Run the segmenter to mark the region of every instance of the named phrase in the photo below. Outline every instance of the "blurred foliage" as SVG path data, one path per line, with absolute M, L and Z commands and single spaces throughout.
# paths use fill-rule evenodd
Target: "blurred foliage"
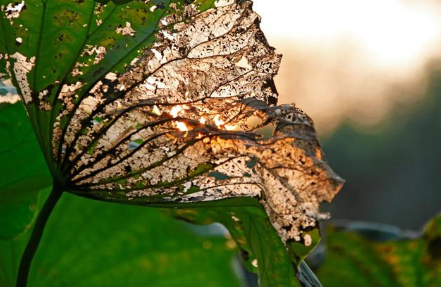
M 40 148 L 36 140 L 28 119 L 21 103 L 13 105 L 5 104 L 0 105 L 0 139 L 0 156 L 1 160 L 0 169 L 0 224 L 2 227 L 0 230 L 0 238 L 5 240 L 12 239 L 27 230 L 36 213 L 36 205 L 39 191 L 51 185 L 51 178 L 42 156 L 35 156 L 41 154 Z
M 269 221 L 266 213 L 259 205 L 257 201 L 254 205 L 246 203 L 256 199 L 238 198 L 230 200 L 226 200 L 221 204 L 222 208 L 221 213 L 218 209 L 178 210 L 168 211 L 176 216 L 175 217 L 200 224 L 206 224 L 218 222 L 224 225 L 228 230 L 237 243 L 239 248 L 242 259 L 247 270 L 259 274 L 259 280 L 260 286 L 300 286 L 299 282 L 289 279 L 296 277 L 296 272 L 301 281 L 306 280 L 318 285 L 305 285 L 308 286 L 321 286 L 313 274 L 306 273 L 309 267 L 301 265 L 297 271 L 293 266 L 292 260 L 298 265 L 320 241 L 320 234 L 317 227 L 308 232 L 312 239 L 312 244 L 306 247 L 303 243 L 291 241 L 287 243 L 287 247 L 290 251 L 288 255 L 285 247 Z M 228 205 L 229 201 L 232 205 Z
M 364 224 L 360 223 L 340 226 L 329 226 L 326 231 L 326 249 L 324 263 L 318 268 L 317 275 L 325 287 L 340 287 L 344 281 L 344 286 L 370 287 L 374 286 L 395 287 L 417 287 L 421 286 L 432 287 L 441 286 L 441 215 L 429 222 L 422 235 L 414 238 L 409 237 L 405 232 L 398 232 L 394 229 L 377 225 Z
M 343 126 L 329 138 L 323 140 L 323 145 L 329 161 L 337 173 L 347 180 L 344 188 L 331 205 L 325 206 L 334 218 L 365 220 L 375 221 L 398 225 L 401 227 L 417 229 L 441 209 L 441 179 L 439 175 L 441 168 L 441 101 L 441 73 L 438 64 L 433 67 L 426 95 L 422 96 L 414 104 L 404 103 L 396 106 L 393 112 L 381 125 L 370 129 L 351 126 L 347 124 Z
M 85 199 L 65 193 L 53 213 L 45 232 L 45 236 L 33 263 L 33 270 L 30 276 L 30 286 L 162 286 L 166 287 L 179 286 L 210 286 L 214 287 L 233 286 L 242 286 L 231 265 L 236 254 L 235 244 L 225 237 L 197 234 L 184 223 L 179 222 L 154 209 L 106 203 Z

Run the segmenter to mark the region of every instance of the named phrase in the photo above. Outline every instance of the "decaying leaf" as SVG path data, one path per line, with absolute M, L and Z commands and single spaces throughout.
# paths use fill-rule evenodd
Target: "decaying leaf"
M 44 75 L 34 69 L 39 55 L 2 54 L 11 64 L 7 68 L 17 83 L 28 110 L 32 115 L 31 106 L 39 108 L 34 113 L 46 115 L 52 128 L 49 133 L 51 149 L 48 160 L 56 163 L 52 169 L 53 174 L 62 175 L 60 180 L 67 190 L 77 194 L 109 200 L 128 201 L 138 204 L 177 202 L 191 203 L 237 197 L 257 197 L 265 209 L 274 227 L 284 242 L 295 240 L 310 244 L 312 239 L 303 232 L 316 225 L 318 220 L 327 216 L 319 212 L 319 202 L 332 200 L 344 182 L 328 166 L 320 148 L 312 122 L 309 117 L 292 105 L 276 105 L 278 96 L 273 80 L 278 70 L 281 58 L 267 42 L 259 26 L 260 18 L 252 9 L 251 1 L 230 1 L 215 2 L 213 8 L 202 10 L 202 6 L 211 6 L 210 1 L 173 1 L 168 5 L 154 1 L 136 2 L 136 13 L 157 19 L 160 28 L 156 31 L 146 32 L 141 23 L 134 23 L 121 17 L 119 25 L 105 25 L 106 20 L 112 13 L 110 5 L 94 4 L 94 12 L 86 24 L 98 30 L 103 26 L 109 38 L 97 41 L 89 33 L 73 65 L 62 78 L 55 78 L 41 87 L 28 79 Z M 127 52 L 122 62 L 114 62 L 117 49 Z M 66 12 L 67 21 L 83 16 Z

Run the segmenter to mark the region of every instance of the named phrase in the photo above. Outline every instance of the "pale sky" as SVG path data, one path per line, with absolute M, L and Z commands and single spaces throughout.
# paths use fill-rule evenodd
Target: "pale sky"
M 323 130 L 330 130 L 337 125 L 345 118 L 350 118 L 361 124 L 374 124 L 379 122 L 398 101 L 416 102 L 424 92 L 427 78 L 425 67 L 430 59 L 441 57 L 441 10 L 439 1 L 419 0 L 301 0 L 255 0 L 254 8 L 262 17 L 262 28 L 271 44 L 284 54 L 280 75 L 276 78 L 282 102 L 295 102 L 302 108 L 308 112 Z

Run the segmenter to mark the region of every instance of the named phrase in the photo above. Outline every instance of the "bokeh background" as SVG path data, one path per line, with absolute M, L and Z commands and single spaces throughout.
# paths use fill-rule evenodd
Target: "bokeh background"
M 394 224 L 406 229 L 419 230 L 427 220 L 441 210 L 441 11 L 441 2 L 428 0 L 271 0 L 255 0 L 254 8 L 262 17 L 262 27 L 271 45 L 283 54 L 281 69 L 276 81 L 282 103 L 294 102 L 314 119 L 323 146 L 331 165 L 337 173 L 347 180 L 346 185 L 332 204 L 325 204 L 324 209 L 331 212 L 334 219 L 366 220 Z

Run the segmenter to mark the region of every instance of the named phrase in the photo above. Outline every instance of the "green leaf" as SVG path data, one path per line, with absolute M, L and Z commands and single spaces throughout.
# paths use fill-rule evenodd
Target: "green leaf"
M 429 222 L 422 235 L 416 236 L 402 231 L 397 233 L 397 229 L 361 223 L 344 227 L 331 226 L 327 228 L 325 261 L 318 269 L 317 276 L 325 287 L 341 286 L 341 281 L 350 286 L 400 286 L 404 287 L 431 286 L 435 287 L 441 285 L 441 235 L 441 215 Z
M 21 102 L 13 105 L 7 104 L 0 104 L 0 216 L 0 239 L 5 240 L 9 240 L 26 231 L 29 227 L 35 216 L 37 199 L 39 191 L 51 185 L 51 178 L 43 158 L 38 156 L 41 152 Z
M 158 210 L 122 205 L 118 205 L 89 200 L 68 194 L 64 194 L 50 219 L 34 262 L 29 281 L 29 286 L 116 286 L 162 286 L 166 287 L 197 286 L 219 287 L 230 286 L 241 286 L 232 264 L 236 253 L 234 245 L 228 244 L 228 239 L 224 237 L 197 234 L 185 223 L 176 221 Z
M 284 287 L 293 286 L 301 286 L 299 282 L 293 279 L 296 275 L 296 269 L 292 267 L 292 264 L 297 265 L 303 260 L 302 254 L 306 256 L 318 243 L 321 237 L 314 235 L 313 240 L 309 246 L 293 241 L 288 242 L 286 247 L 271 224 L 271 222 L 263 209 L 256 199 L 248 198 L 237 198 L 208 203 L 202 203 L 192 204 L 193 210 L 177 210 L 169 211 L 177 218 L 199 224 L 209 224 L 215 222 L 221 223 L 229 230 L 232 237 L 238 245 L 243 263 L 249 271 L 258 273 L 260 286 Z M 287 247 L 294 251 L 299 244 L 303 247 L 305 253 L 297 252 L 286 253 Z M 313 235 L 319 229 L 313 229 L 309 234 Z M 306 264 L 302 264 L 300 269 L 304 270 Z
M 30 234 L 35 221 L 31 221 L 21 233 L 12 238 L 4 238 L 0 239 L 0 286 L 11 287 L 16 285 L 17 273 L 21 256 L 29 240 Z M 39 191 L 39 192 L 33 203 L 34 215 L 34 219 L 38 214 L 42 207 L 51 188 L 49 187 Z M 16 204 L 9 204 L 5 203 L 4 206 L 11 212 L 9 216 L 15 216 L 19 218 L 28 212 Z M 11 225 L 12 219 L 11 221 L 3 226 Z M 32 183 L 30 182 L 29 188 L 32 188 Z M 19 192 L 16 196 L 20 196 Z
M 176 221 L 158 210 L 122 205 L 117 205 L 89 200 L 65 194 L 57 206 L 48 224 L 34 262 L 29 281 L 29 286 L 105 286 L 157 286 L 174 287 L 189 286 L 193 287 L 202 286 L 218 287 L 231 286 L 242 286 L 237 275 L 240 270 L 233 269 L 236 252 L 235 244 L 230 239 L 216 235 L 198 234 L 187 224 Z M 28 233 L 8 241 L 0 240 L 0 286 L 14 286 L 19 259 L 28 238 Z
M 295 269 L 293 268 L 291 259 L 287 253 L 284 245 L 272 226 L 266 214 L 255 199 L 248 199 L 244 198 L 241 203 L 236 199 L 231 199 L 210 203 L 201 203 L 196 205 L 194 210 L 184 210 L 170 211 L 177 218 L 200 224 L 209 224 L 214 222 L 218 222 L 222 224 L 229 230 L 232 237 L 238 245 L 243 263 L 249 271 L 258 273 L 260 286 L 272 286 L 276 287 L 301 286 L 295 279 Z

